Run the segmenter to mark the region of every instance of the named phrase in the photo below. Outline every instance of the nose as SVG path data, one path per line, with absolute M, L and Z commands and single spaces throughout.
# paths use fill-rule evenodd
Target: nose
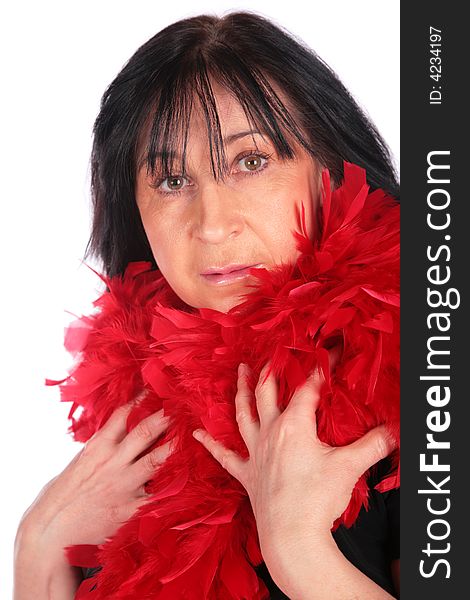
M 202 242 L 212 244 L 219 244 L 230 238 L 239 235 L 243 228 L 243 217 L 240 211 L 240 204 L 237 200 L 237 194 L 227 186 L 222 183 L 213 181 L 200 187 L 193 205 L 195 212 L 194 222 L 195 230 L 195 234 Z

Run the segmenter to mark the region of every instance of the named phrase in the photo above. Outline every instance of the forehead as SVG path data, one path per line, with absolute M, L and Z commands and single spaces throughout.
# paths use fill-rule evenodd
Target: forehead
M 231 95 L 227 90 L 221 88 L 214 91 L 215 107 L 215 111 L 220 129 L 224 146 L 232 144 L 244 134 L 250 131 L 257 132 L 265 137 L 266 134 L 260 126 L 253 122 L 251 123 L 243 108 L 236 98 Z M 188 151 L 195 146 L 201 146 L 206 147 L 210 145 L 210 134 L 213 133 L 215 123 L 208 124 L 206 109 L 198 100 L 193 106 L 186 133 L 189 142 Z
M 238 100 L 230 91 L 218 84 L 212 85 L 215 104 L 214 112 L 217 116 L 222 133 L 224 137 L 228 134 L 234 132 L 237 127 L 242 127 L 246 129 L 257 129 L 261 131 L 260 127 L 251 124 L 242 106 Z M 204 105 L 199 98 L 194 95 L 192 99 L 190 116 L 186 130 L 188 134 L 199 137 L 203 132 L 207 132 L 207 106 Z M 148 142 L 153 123 L 156 119 L 155 112 L 147 118 L 140 137 L 142 146 Z
M 215 104 L 214 108 L 220 123 L 221 128 L 223 132 L 227 133 L 229 128 L 233 126 L 243 126 L 255 128 L 262 130 L 263 128 L 256 124 L 256 120 L 253 114 L 254 105 L 250 109 L 250 102 L 247 104 L 248 114 L 234 93 L 216 81 L 211 80 L 211 86 Z M 191 112 L 191 128 L 199 128 L 206 124 L 207 107 L 197 97 L 193 97 L 193 104 Z M 296 111 L 287 94 L 274 82 L 270 81 L 270 84 L 276 94 L 287 109 L 296 119 L 297 116 Z M 262 101 L 262 99 L 258 99 L 258 106 Z
M 176 164 L 184 170 L 187 156 L 195 146 L 209 150 L 214 174 L 218 171 L 220 176 L 227 171 L 226 146 L 241 137 L 246 137 L 257 147 L 256 141 L 262 138 L 267 142 L 271 141 L 282 158 L 292 158 L 296 153 L 295 149 L 297 132 L 293 136 L 281 122 L 286 116 L 298 124 L 297 116 L 286 94 L 276 85 L 269 81 L 272 90 L 265 89 L 261 92 L 255 92 L 248 98 L 225 87 L 211 78 L 208 92 L 201 96 L 198 88 L 190 88 L 179 94 L 177 89 L 170 90 L 166 99 L 173 98 L 162 109 L 157 108 L 149 112 L 148 116 L 139 136 L 136 166 L 139 172 L 146 163 L 148 171 L 158 170 L 166 174 L 170 172 Z M 247 134 L 258 132 L 257 136 Z
M 218 84 L 212 86 L 215 103 L 215 110 L 220 122 L 222 130 L 233 124 L 246 125 L 250 125 L 242 105 L 230 91 Z M 199 100 L 196 100 L 191 116 L 191 125 L 200 126 L 201 122 L 204 122 L 204 117 L 206 109 Z

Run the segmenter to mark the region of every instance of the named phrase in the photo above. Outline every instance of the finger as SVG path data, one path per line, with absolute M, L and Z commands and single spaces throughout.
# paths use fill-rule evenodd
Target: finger
M 126 403 L 115 409 L 105 423 L 96 433 L 94 437 L 99 437 L 117 443 L 121 442 L 127 434 L 127 418 L 134 407 L 141 400 L 148 394 L 148 390 L 144 389 L 134 398 L 134 401 Z
M 151 451 L 146 454 L 132 465 L 130 469 L 130 482 L 133 489 L 139 489 L 139 495 L 146 495 L 145 483 L 149 481 L 156 471 L 174 451 L 176 447 L 176 439 L 172 439 Z
M 283 413 L 283 418 L 300 418 L 308 420 L 309 426 L 313 426 L 316 433 L 316 422 L 315 413 L 318 407 L 320 399 L 320 390 L 324 380 L 322 373 L 318 368 L 315 368 L 302 385 L 298 386 L 293 395 L 289 403 Z
M 246 465 L 248 461 L 243 460 L 233 451 L 225 447 L 211 436 L 206 430 L 198 429 L 193 432 L 193 437 L 202 444 L 221 465 L 226 470 L 234 477 L 243 484 Z
M 99 438 L 107 440 L 116 443 L 120 443 L 127 433 L 127 419 L 133 407 L 133 403 L 127 403 L 115 409 L 104 425 L 95 433 L 92 439 Z
M 169 422 L 169 417 L 163 415 L 163 408 L 140 421 L 126 436 L 119 445 L 118 450 L 119 461 L 127 462 L 131 462 L 142 452 L 147 448 L 167 429 Z
M 248 366 L 241 363 L 238 370 L 237 392 L 235 397 L 236 419 L 242 437 L 251 455 L 259 433 L 260 427 L 258 419 L 253 416 L 251 408 L 251 400 L 252 394 L 249 388 L 247 379 L 248 371 Z
M 338 346 L 334 346 L 329 352 L 329 361 L 330 371 L 334 370 L 338 362 L 341 355 L 341 348 Z
M 381 425 L 374 428 L 357 440 L 344 448 L 353 451 L 353 455 L 358 465 L 361 475 L 369 468 L 380 460 L 387 456 L 397 447 L 397 443 L 389 431 L 386 425 Z
M 256 402 L 261 429 L 269 428 L 275 420 L 279 417 L 281 413 L 278 407 L 278 386 L 274 372 L 273 372 L 271 363 L 268 361 L 261 371 L 259 379 L 255 389 Z

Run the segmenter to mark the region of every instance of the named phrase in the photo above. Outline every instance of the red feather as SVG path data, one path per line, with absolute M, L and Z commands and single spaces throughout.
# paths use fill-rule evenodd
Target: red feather
M 97 313 L 83 318 L 68 331 L 66 344 L 79 358 L 67 380 L 47 383 L 61 385 L 61 401 L 72 402 L 70 430 L 77 441 L 86 441 L 105 423 L 115 408 L 134 399 L 145 388 L 149 393 L 134 407 L 128 419 L 129 430 L 145 415 L 162 407 L 172 422 L 159 445 L 176 436 L 178 445 L 147 486 L 153 496 L 104 545 L 68 549 L 69 562 L 78 566 L 103 565 L 101 571 L 81 585 L 76 598 L 90 599 L 179 598 L 200 600 L 265 599 L 270 595 L 253 568 L 262 561 L 255 521 L 246 491 L 190 434 L 201 425 L 228 447 L 247 457 L 247 451 L 236 425 L 234 404 L 238 363 L 247 362 L 253 370 L 251 385 L 253 391 L 261 369 L 268 359 L 279 382 L 279 406 L 284 409 L 295 389 L 318 364 L 326 378 L 317 413 L 317 428 L 319 439 L 336 447 L 350 443 L 380 423 L 386 423 L 399 445 L 399 204 L 380 189 L 369 194 L 364 170 L 346 162 L 344 184 L 332 193 L 328 171 L 323 172 L 323 204 L 321 237 L 313 244 L 305 235 L 305 211 L 297 212 L 300 231 L 294 232 L 300 254 L 296 264 L 256 270 L 257 283 L 227 315 L 211 309 L 193 309 L 176 296 L 159 271 L 150 271 L 150 262 L 131 263 L 122 277 L 102 278 L 109 289 L 95 302 Z M 333 526 L 353 524 L 362 506 L 368 507 L 367 473 L 358 480 L 348 507 Z M 376 487 L 382 492 L 399 486 L 399 451 L 392 454 L 392 470 Z M 343 355 L 333 371 L 329 373 L 328 349 L 340 342 Z M 72 417 L 80 406 L 83 410 L 77 420 Z

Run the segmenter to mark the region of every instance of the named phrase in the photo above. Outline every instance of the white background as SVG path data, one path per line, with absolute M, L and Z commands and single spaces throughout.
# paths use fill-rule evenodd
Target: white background
M 72 319 L 66 311 L 78 314 L 88 312 L 100 289 L 98 279 L 81 263 L 89 231 L 89 157 L 92 127 L 103 91 L 137 48 L 165 26 L 182 18 L 208 12 L 219 15 L 234 9 L 249 9 L 268 17 L 305 41 L 334 69 L 359 103 L 364 107 L 391 148 L 398 167 L 399 162 L 399 1 L 379 3 L 375 0 L 303 2 L 246 1 L 238 3 L 220 0 L 165 2 L 141 0 L 125 1 L 112 0 L 69 2 L 32 0 L 25 2 L 18 1 L 3 10 L 0 28 L 1 60 L 1 211 L 0 215 L 1 273 L 1 422 L 0 449 L 2 480 L 2 521 L 0 525 L 0 598 L 11 598 L 13 542 L 19 520 L 46 482 L 59 473 L 81 448 L 67 433 L 69 404 L 60 404 L 57 389 L 43 386 L 44 377 L 60 379 L 66 375 L 71 362 L 63 347 L 63 328 Z

